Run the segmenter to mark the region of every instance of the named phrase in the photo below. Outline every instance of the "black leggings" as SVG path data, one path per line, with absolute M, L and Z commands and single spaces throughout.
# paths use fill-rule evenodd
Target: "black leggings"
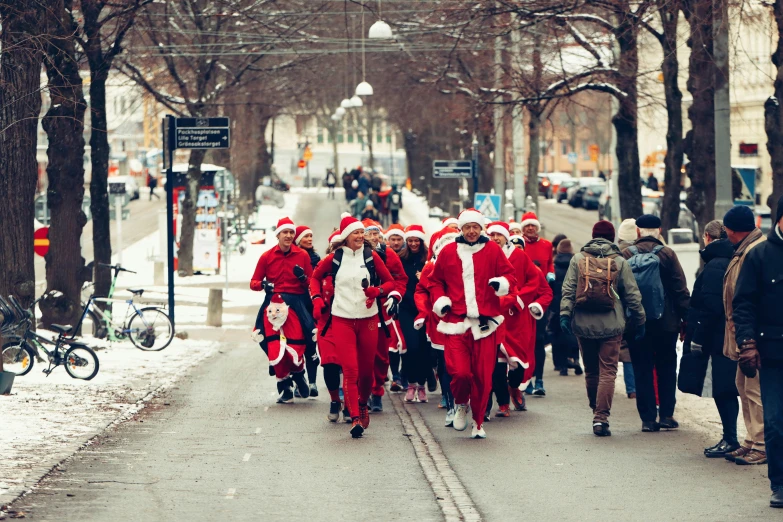
M 508 367 L 507 363 L 497 362 L 494 369 L 492 379 L 492 390 L 494 393 L 499 406 L 508 405 L 510 402 L 510 395 L 508 389 Z
M 397 352 L 389 352 L 390 369 L 393 377 L 398 378 L 400 374 L 400 369 L 401 355 Z
M 450 389 L 451 377 L 446 370 L 444 350 L 433 349 L 432 350 L 437 361 L 436 366 L 437 366 L 438 378 L 440 383 L 442 396 L 446 398 L 447 404 L 447 409 L 454 409 L 454 399 Z
M 726 442 L 736 444 L 738 443 L 737 436 L 737 421 L 740 408 L 738 398 L 732 395 L 714 399 L 717 408 L 721 419 L 723 431 L 723 438 Z
M 323 374 L 324 380 L 329 391 L 335 391 L 339 389 L 340 385 L 340 379 L 341 367 L 336 364 L 323 364 Z
M 537 339 L 535 346 L 535 370 L 534 375 L 537 380 L 543 380 L 544 366 L 546 358 L 546 350 L 545 352 L 546 340 L 544 339 Z
M 416 342 L 407 343 L 407 352 L 402 355 L 402 363 L 404 373 L 410 384 L 416 384 L 423 386 L 426 384 L 427 378 L 432 372 L 431 358 L 429 353 L 431 349 L 430 343 L 427 340 L 423 330 L 415 331 L 416 338 Z

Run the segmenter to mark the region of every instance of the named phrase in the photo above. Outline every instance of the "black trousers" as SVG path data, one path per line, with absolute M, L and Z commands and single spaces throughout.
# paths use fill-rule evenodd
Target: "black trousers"
M 652 370 L 656 371 L 658 383 L 658 394 L 660 405 L 660 418 L 673 417 L 676 401 L 675 396 L 677 363 L 676 344 L 678 336 L 678 332 L 666 332 L 650 328 L 642 340 L 633 340 L 629 343 L 629 347 L 634 369 L 637 397 L 636 402 L 639 415 L 642 421 L 656 421 L 656 402 Z
M 542 339 L 537 336 L 535 347 L 535 370 L 534 375 L 537 380 L 543 380 L 544 366 L 546 358 L 546 353 L 545 349 L 546 343 L 546 339 Z
M 720 416 L 723 430 L 723 440 L 729 443 L 737 444 L 737 421 L 740 409 L 739 400 L 737 396 L 731 395 L 729 396 L 715 397 L 714 400 Z
M 499 406 L 508 405 L 510 402 L 510 396 L 508 388 L 508 367 L 507 363 L 497 362 L 494 369 L 492 379 L 492 390 Z M 490 397 L 490 402 L 489 407 L 491 407 L 491 394 Z
M 390 209 L 392 223 L 396 225 L 399 221 L 399 210 L 396 210 L 392 209 L 391 211 Z

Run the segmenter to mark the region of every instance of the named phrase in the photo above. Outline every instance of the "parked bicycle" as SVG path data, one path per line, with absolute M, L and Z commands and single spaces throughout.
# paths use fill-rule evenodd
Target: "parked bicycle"
M 87 332 L 92 334 L 94 338 L 102 339 L 106 338 L 110 341 L 120 341 L 128 339 L 138 348 L 145 351 L 160 351 L 167 347 L 174 338 L 174 328 L 170 318 L 162 308 L 155 306 L 139 308 L 134 302 L 135 297 L 143 295 L 144 290 L 128 288 L 132 295 L 130 299 L 114 299 L 113 297 L 118 277 L 121 272 L 137 273 L 117 265 L 98 264 L 101 266 L 109 268 L 113 271 L 112 283 L 107 297 L 103 298 L 92 295 L 88 298 L 79 321 L 73 331 L 73 337 L 80 332 Z M 115 323 L 112 314 L 112 303 L 123 303 L 127 305 L 125 317 L 121 323 Z M 100 303 L 108 305 L 103 309 L 95 304 Z
M 58 334 L 55 339 L 50 339 L 31 330 L 35 320 L 34 310 L 38 300 L 33 303 L 30 309 L 25 310 L 13 296 L 9 296 L 8 302 L 0 297 L 0 311 L 4 317 L 0 331 L 8 341 L 3 345 L 2 354 L 4 370 L 23 377 L 32 370 L 37 356 L 42 352 L 46 355 L 49 365 L 43 372 L 48 376 L 61 364 L 73 379 L 90 380 L 96 376 L 99 370 L 99 361 L 97 355 L 89 346 L 65 337 L 72 331 L 71 325 L 50 324 L 50 329 Z M 54 346 L 51 351 L 47 349 L 46 345 Z

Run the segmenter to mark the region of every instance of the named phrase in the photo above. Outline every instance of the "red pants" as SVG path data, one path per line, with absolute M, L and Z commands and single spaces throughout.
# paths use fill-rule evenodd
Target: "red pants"
M 451 389 L 455 404 L 471 404 L 472 416 L 477 426 L 482 426 L 485 410 L 492 387 L 492 376 L 497 358 L 497 350 L 496 333 L 478 340 L 473 339 L 473 334 L 469 331 L 461 335 L 447 335 L 444 353 L 447 372 L 451 377 Z
M 333 316 L 331 326 L 333 338 L 339 340 L 338 349 L 338 355 L 343 372 L 343 382 L 345 401 L 351 417 L 359 417 L 359 403 L 366 404 L 372 389 L 374 374 L 374 363 L 377 351 L 378 337 L 378 320 L 377 316 L 364 319 L 347 319 Z
M 304 363 L 303 358 L 298 366 L 294 364 L 292 355 L 290 353 L 286 352 L 278 363 L 273 366 L 276 378 L 280 382 L 288 377 L 293 373 L 297 373 L 304 370 Z
M 372 389 L 372 395 L 383 396 L 385 392 L 384 384 L 388 375 L 388 371 L 390 362 L 389 357 L 389 339 L 385 334 L 382 328 L 379 328 L 376 349 L 376 354 L 374 364 L 374 383 Z

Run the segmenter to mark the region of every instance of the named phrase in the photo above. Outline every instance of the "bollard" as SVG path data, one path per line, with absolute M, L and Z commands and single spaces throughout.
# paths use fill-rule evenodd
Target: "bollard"
M 165 272 L 166 272 L 164 263 L 160 261 L 154 261 L 154 286 L 161 286 L 165 285 Z
M 209 289 L 209 295 L 207 307 L 207 320 L 206 322 L 208 326 L 217 327 L 222 327 L 223 296 L 223 289 Z

